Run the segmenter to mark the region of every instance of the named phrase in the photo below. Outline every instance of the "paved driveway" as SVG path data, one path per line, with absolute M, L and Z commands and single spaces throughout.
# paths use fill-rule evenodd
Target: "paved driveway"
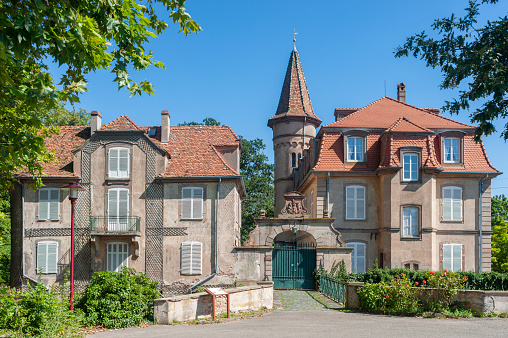
M 508 337 L 508 319 L 496 318 L 442 319 L 434 319 L 372 315 L 335 310 L 331 310 L 329 306 L 325 307 L 315 301 L 306 293 L 279 293 L 283 309 L 279 309 L 260 317 L 218 324 L 194 325 L 154 325 L 146 328 L 134 329 L 125 329 L 102 332 L 92 336 L 93 338 L 116 337 L 126 338 L 131 337 L 210 337 L 233 338 L 260 337 L 264 338 L 281 337 L 423 337 Z

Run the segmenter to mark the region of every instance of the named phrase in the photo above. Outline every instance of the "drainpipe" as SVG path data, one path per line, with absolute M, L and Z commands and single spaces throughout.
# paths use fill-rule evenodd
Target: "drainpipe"
M 25 270 L 25 216 L 24 211 L 25 197 L 25 193 L 24 186 L 21 182 L 19 178 L 17 180 L 21 187 L 22 197 L 22 204 L 21 208 L 22 216 L 22 277 L 27 279 L 31 281 L 37 285 L 39 282 L 30 277 L 26 275 Z M 49 290 L 48 286 L 46 288 Z
M 482 201 L 483 185 L 483 181 L 487 179 L 489 175 L 488 172 L 484 178 L 480 180 L 479 202 L 479 247 L 480 255 L 479 268 L 479 272 L 482 272 L 482 267 L 483 251 L 482 238 L 483 240 L 482 219 L 482 209 L 483 205 Z
M 326 206 L 329 217 L 330 216 L 329 203 L 329 186 L 330 176 L 330 172 L 327 172 L 326 190 Z
M 218 227 L 219 205 L 219 195 L 221 182 L 221 178 L 220 177 L 218 182 L 217 189 L 216 206 L 215 225 L 215 249 L 214 247 L 215 254 L 214 271 L 213 273 L 202 280 L 193 285 L 189 288 L 189 293 L 192 294 L 193 289 L 205 283 L 211 279 L 216 275 L 219 270 L 218 257 Z

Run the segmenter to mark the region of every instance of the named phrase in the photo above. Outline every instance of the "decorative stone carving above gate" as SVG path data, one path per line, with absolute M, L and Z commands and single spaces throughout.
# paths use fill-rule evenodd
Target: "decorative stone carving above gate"
M 299 192 L 294 191 L 284 194 L 285 203 L 285 207 L 281 210 L 281 218 L 294 218 L 301 217 L 308 212 L 304 205 L 304 200 L 305 196 Z

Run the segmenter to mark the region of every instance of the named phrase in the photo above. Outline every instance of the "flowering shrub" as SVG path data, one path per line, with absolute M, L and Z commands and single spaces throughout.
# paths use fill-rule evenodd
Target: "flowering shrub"
M 463 289 L 467 281 L 467 277 L 458 275 L 458 273 L 450 272 L 445 269 L 444 271 L 426 271 L 426 280 L 422 281 L 425 287 L 431 288 L 435 289 L 430 293 L 426 293 L 426 296 L 423 305 L 426 310 L 437 311 L 441 311 L 445 309 L 448 309 L 451 304 L 453 297 L 457 294 L 459 290 Z

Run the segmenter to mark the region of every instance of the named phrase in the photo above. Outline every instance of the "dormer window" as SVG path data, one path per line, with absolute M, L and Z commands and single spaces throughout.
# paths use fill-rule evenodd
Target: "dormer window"
M 129 160 L 130 150 L 127 148 L 119 147 L 109 148 L 108 165 L 109 170 L 108 177 L 111 178 L 129 178 Z
M 362 137 L 348 137 L 347 140 L 347 161 L 352 162 L 363 162 L 363 151 L 364 153 L 363 146 L 364 138 Z
M 402 158 L 403 156 L 403 181 L 418 181 L 419 158 L 419 154 L 415 153 L 403 153 Z
M 448 137 L 444 139 L 444 162 L 447 163 L 460 163 L 460 138 Z

